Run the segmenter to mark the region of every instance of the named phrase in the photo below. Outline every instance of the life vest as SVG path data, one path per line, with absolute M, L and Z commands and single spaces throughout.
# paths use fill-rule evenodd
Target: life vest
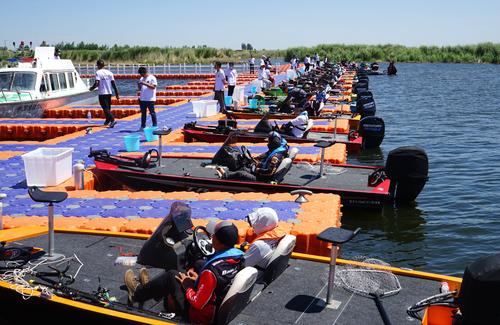
M 284 155 L 288 152 L 288 148 L 287 141 L 283 138 L 281 138 L 281 142 L 279 147 L 273 150 L 264 160 L 261 164 L 261 168 L 266 169 L 268 168 L 268 165 L 272 157 L 278 154 L 280 154 Z
M 217 286 L 215 290 L 216 305 L 219 306 L 227 292 L 233 279 L 243 266 L 243 253 L 241 250 L 234 248 L 230 248 L 230 249 L 217 253 L 206 262 L 201 269 L 199 275 L 205 270 L 210 270 L 215 276 L 217 280 Z M 195 281 L 195 288 L 199 284 Z

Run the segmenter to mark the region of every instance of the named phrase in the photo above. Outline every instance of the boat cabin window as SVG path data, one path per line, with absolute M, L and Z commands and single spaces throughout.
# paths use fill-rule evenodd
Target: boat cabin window
M 0 73 L 0 89 L 8 91 L 30 91 L 35 89 L 36 79 L 36 73 L 28 72 L 19 72 L 4 72 Z
M 66 74 L 64 73 L 58 73 L 60 88 L 63 89 L 63 90 L 68 88 L 67 85 L 66 78 Z
M 42 76 L 41 81 L 40 88 L 40 92 L 46 92 L 48 91 L 47 86 L 46 80 L 45 76 Z
M 49 77 L 51 88 L 52 91 L 56 91 L 60 89 L 59 86 L 58 77 L 57 79 L 57 74 L 50 73 Z
M 11 80 L 12 82 L 13 73 L 11 72 L 2 72 L 4 73 L 0 73 L 0 89 L 3 90 L 10 90 Z
M 67 78 L 69 86 L 69 88 L 74 88 L 74 84 L 73 73 L 68 73 Z

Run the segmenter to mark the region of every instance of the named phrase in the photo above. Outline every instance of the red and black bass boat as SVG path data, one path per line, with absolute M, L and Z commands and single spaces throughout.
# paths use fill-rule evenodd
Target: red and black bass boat
M 265 115 L 256 125 L 253 129 L 238 128 L 237 120 L 219 120 L 217 126 L 213 125 L 198 125 L 195 121 L 185 124 L 182 131 L 186 142 L 198 141 L 211 143 L 224 142 L 230 133 L 236 132 L 237 141 L 256 143 L 265 142 L 269 132 L 273 131 L 277 131 L 281 133 L 282 137 L 286 139 L 288 143 L 316 143 L 322 141 L 333 141 L 345 144 L 349 153 L 358 152 L 363 149 L 367 149 L 379 147 L 383 140 L 385 133 L 385 126 L 384 122 L 381 118 L 372 116 L 361 119 L 359 131 L 352 130 L 348 133 L 326 132 L 317 132 L 311 130 L 315 123 L 310 119 L 302 137 L 296 137 L 285 134 L 285 124 L 278 126 L 275 120 L 275 125 L 271 125 L 267 115 Z
M 259 192 L 272 193 L 304 190 L 316 193 L 332 193 L 341 195 L 343 207 L 358 208 L 372 208 L 379 209 L 386 203 L 394 201 L 406 202 L 415 200 L 427 181 L 428 161 L 425 151 L 416 147 L 403 147 L 393 150 L 389 155 L 385 168 L 366 166 L 344 165 L 331 165 L 322 162 L 320 166 L 293 161 L 299 149 L 291 147 L 287 156 L 279 166 L 272 182 L 219 179 L 215 170 L 217 166 L 232 167 L 227 162 L 230 157 L 225 143 L 212 159 L 186 158 L 181 155 L 158 159 L 158 150 L 152 149 L 145 153 L 143 157 L 131 157 L 112 155 L 106 150 L 91 151 L 89 157 L 93 157 L 96 165 L 95 172 L 99 176 L 106 177 L 117 184 L 132 190 L 158 190 L 162 191 L 189 190 L 209 190 L 233 192 Z M 248 161 L 250 153 L 242 145 L 240 159 Z M 321 148 L 330 147 L 334 142 L 321 142 L 314 145 Z
M 298 115 L 291 113 L 286 113 L 264 109 L 265 110 L 257 109 L 241 108 L 237 110 L 226 110 L 226 116 L 231 119 L 261 119 L 265 114 L 269 114 L 271 118 L 276 119 L 293 119 Z M 348 118 L 350 119 L 354 117 L 353 114 L 331 113 L 323 113 L 317 116 L 311 115 L 310 114 L 309 118 L 314 119 L 325 119 L 344 118 Z

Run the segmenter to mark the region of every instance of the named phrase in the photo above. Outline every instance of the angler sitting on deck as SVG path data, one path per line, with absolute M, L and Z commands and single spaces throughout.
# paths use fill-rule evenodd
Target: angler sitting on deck
M 212 245 L 215 251 L 208 261 L 203 265 L 199 274 L 190 268 L 186 273 L 181 273 L 176 270 L 170 270 L 148 281 L 148 277 L 144 275 L 141 269 L 140 282 L 130 268 L 125 274 L 125 283 L 128 289 L 130 302 L 144 302 L 151 299 L 164 297 L 166 303 L 170 295 L 175 301 L 175 311 L 191 323 L 196 324 L 212 324 L 215 319 L 217 308 L 222 302 L 232 280 L 242 267 L 243 261 L 243 252 L 233 247 L 238 242 L 238 230 L 234 224 L 228 221 L 222 221 L 210 227 L 207 226 L 207 231 L 212 234 Z
M 306 107 L 308 102 L 311 98 L 313 94 L 308 92 L 309 88 L 307 85 L 302 88 L 294 87 L 290 88 L 287 84 L 282 83 L 280 86 L 284 92 L 287 96 L 284 101 L 280 105 L 279 111 L 285 113 L 292 113 L 292 106 L 290 105 L 295 105 L 295 113 L 299 113 L 301 111 Z
M 309 112 L 306 111 L 302 112 L 296 117 L 287 123 L 282 126 L 282 133 L 291 136 L 298 138 L 303 138 L 305 133 L 308 129 L 309 121 L 308 113 Z
M 265 208 L 259 208 L 249 214 L 246 218 L 247 223 L 251 226 L 256 237 L 250 244 L 251 244 L 244 254 L 244 260 L 245 266 L 252 266 L 261 269 L 265 269 L 269 263 L 270 260 L 280 241 L 286 234 L 286 232 L 279 228 L 278 220 L 278 216 L 275 210 L 271 208 L 263 207 Z M 240 246 L 244 247 L 250 243 L 244 243 Z
M 274 131 L 269 133 L 268 142 L 268 151 L 256 158 L 251 158 L 253 161 L 250 167 L 243 167 L 236 171 L 230 171 L 223 167 L 217 167 L 217 171 L 221 179 L 231 179 L 253 181 L 262 181 L 266 182 L 273 181 L 275 173 L 288 152 L 288 148 L 287 141 L 277 132 Z

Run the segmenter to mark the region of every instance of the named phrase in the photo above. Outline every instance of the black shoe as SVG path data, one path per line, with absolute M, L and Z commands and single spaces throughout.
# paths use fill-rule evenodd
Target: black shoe
M 116 124 L 118 122 L 114 121 L 109 124 L 109 128 L 113 128 Z

